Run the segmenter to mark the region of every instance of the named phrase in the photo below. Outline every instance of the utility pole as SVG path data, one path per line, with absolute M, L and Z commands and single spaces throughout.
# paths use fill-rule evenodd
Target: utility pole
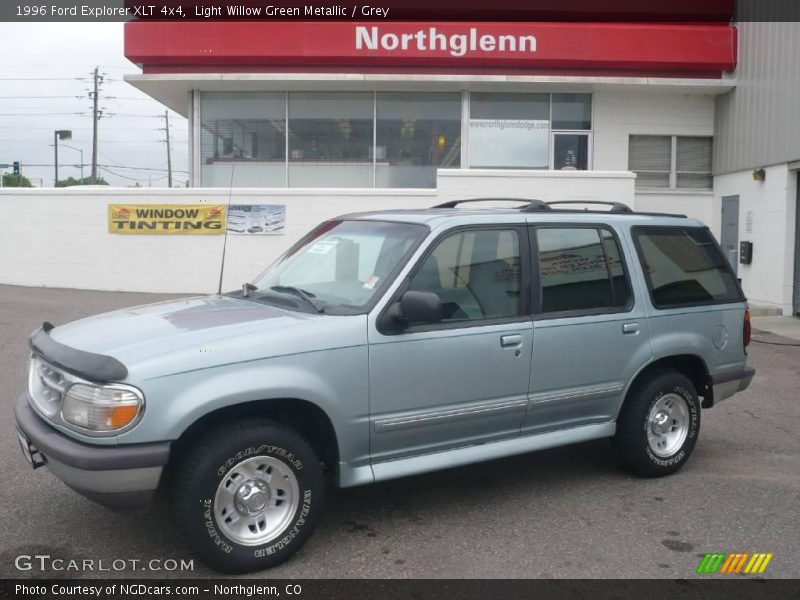
M 165 124 L 166 136 L 167 156 L 168 178 L 168 187 L 172 189 L 172 178 L 171 159 L 170 136 L 169 119 L 168 110 L 165 110 Z
M 98 66 L 93 71 L 94 90 L 91 94 L 93 101 L 93 134 L 92 157 L 91 184 L 95 186 L 97 179 L 98 144 L 98 122 L 102 113 L 98 110 L 99 100 L 99 86 L 103 78 L 99 75 Z

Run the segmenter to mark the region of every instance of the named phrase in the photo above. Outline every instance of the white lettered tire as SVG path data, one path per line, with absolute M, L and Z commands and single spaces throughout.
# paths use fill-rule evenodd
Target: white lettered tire
M 313 531 L 322 509 L 323 481 L 321 464 L 311 447 L 299 434 L 277 422 L 262 419 L 229 422 L 198 438 L 178 463 L 174 485 L 174 508 L 176 519 L 191 548 L 204 563 L 219 571 L 227 573 L 244 573 L 272 567 L 286 560 L 301 548 Z
M 618 418 L 614 446 L 619 459 L 629 470 L 638 475 L 648 477 L 657 477 L 674 473 L 685 464 L 693 450 L 699 436 L 701 408 L 696 389 L 690 380 L 682 374 L 672 370 L 655 370 L 643 379 L 636 382 L 629 392 Z

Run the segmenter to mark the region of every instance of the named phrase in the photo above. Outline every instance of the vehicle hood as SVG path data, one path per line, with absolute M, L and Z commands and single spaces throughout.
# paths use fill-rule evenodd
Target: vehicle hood
M 189 298 L 128 308 L 93 316 L 56 327 L 49 332 L 52 339 L 64 345 L 88 352 L 112 356 L 128 367 L 158 359 L 165 369 L 175 372 L 296 352 L 311 351 L 354 341 L 336 333 L 350 317 L 328 316 L 300 312 L 226 296 L 216 295 Z M 166 355 L 181 356 L 182 365 L 171 364 Z

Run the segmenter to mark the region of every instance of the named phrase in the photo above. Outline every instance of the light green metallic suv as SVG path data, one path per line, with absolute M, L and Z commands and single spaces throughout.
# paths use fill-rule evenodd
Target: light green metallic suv
M 15 405 L 20 441 L 33 466 L 46 466 L 72 488 L 104 505 L 145 508 L 158 488 L 172 494 L 176 518 L 194 551 L 211 566 L 226 572 L 252 571 L 279 564 L 299 549 L 311 533 L 322 511 L 324 471 L 341 486 L 352 486 L 610 436 L 624 465 L 642 476 L 673 473 L 687 461 L 699 437 L 701 412 L 748 386 L 755 372 L 745 365 L 750 324 L 745 299 L 731 269 L 707 227 L 683 216 L 636 213 L 618 203 L 603 211 L 578 210 L 566 203 L 506 199 L 466 210 L 457 201 L 426 210 L 395 210 L 345 216 L 322 223 L 241 291 L 130 308 L 55 327 L 47 323 L 32 336 L 29 387 Z

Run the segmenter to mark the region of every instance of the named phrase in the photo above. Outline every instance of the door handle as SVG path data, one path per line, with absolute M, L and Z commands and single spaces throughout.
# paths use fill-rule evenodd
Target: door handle
M 519 334 L 513 334 L 511 335 L 505 335 L 501 336 L 500 341 L 501 347 L 517 347 L 522 345 L 522 336 Z
M 623 334 L 638 334 L 639 330 L 639 323 L 625 323 L 622 327 Z

